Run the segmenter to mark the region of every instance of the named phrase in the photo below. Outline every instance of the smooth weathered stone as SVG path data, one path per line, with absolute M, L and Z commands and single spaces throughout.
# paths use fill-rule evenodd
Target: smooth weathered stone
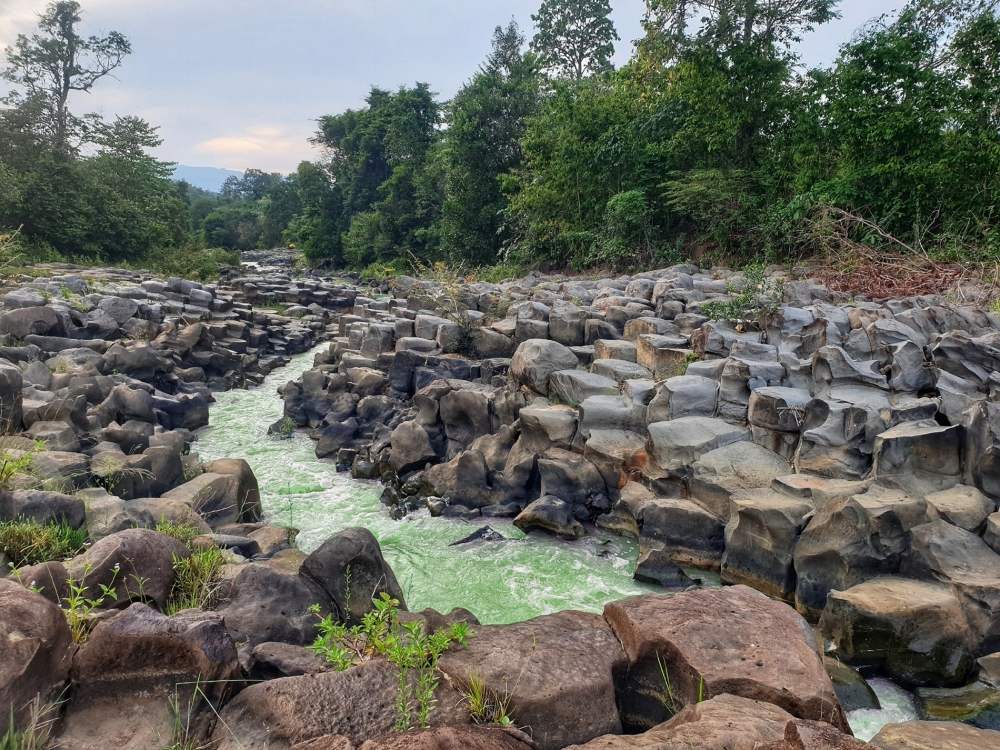
M 627 729 L 651 728 L 667 717 L 666 708 L 658 697 L 663 689 L 663 670 L 670 674 L 671 692 L 679 708 L 726 693 L 774 704 L 800 718 L 824 721 L 846 732 L 847 723 L 821 659 L 810 627 L 793 609 L 743 585 L 718 589 L 705 589 L 665 596 L 635 597 L 606 605 L 604 614 L 628 656 L 629 669 L 619 689 L 619 702 Z
M 735 442 L 747 440 L 751 437 L 748 429 L 734 426 L 722 420 L 708 417 L 685 417 L 669 421 L 653 423 L 648 425 L 653 457 L 662 469 L 678 469 L 692 464 L 705 454 L 715 449 Z
M 877 666 L 902 683 L 910 685 L 961 685 L 973 666 L 974 637 L 966 621 L 959 599 L 949 587 L 940 583 L 896 577 L 878 577 L 842 591 L 831 591 L 820 622 L 822 633 L 833 642 L 840 659 L 868 667 Z
M 600 616 L 575 612 L 562 612 L 511 625 L 479 627 L 465 649 L 453 649 L 440 658 L 439 667 L 450 683 L 460 687 L 467 686 L 472 678 L 482 679 L 487 688 L 510 697 L 510 714 L 515 726 L 529 727 L 539 750 L 559 750 L 569 744 L 587 741 L 603 734 L 620 732 L 621 726 L 615 696 L 615 682 L 626 666 L 625 656 L 611 629 Z

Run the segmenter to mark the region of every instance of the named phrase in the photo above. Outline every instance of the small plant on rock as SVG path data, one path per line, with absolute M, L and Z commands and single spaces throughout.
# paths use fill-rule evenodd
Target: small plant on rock
M 423 623 L 419 621 L 403 623 L 399 619 L 399 602 L 384 592 L 373 600 L 373 609 L 365 614 L 360 625 L 349 627 L 335 620 L 333 615 L 323 616 L 318 604 L 309 609 L 319 618 L 318 635 L 311 648 L 339 672 L 377 657 L 383 657 L 399 668 L 399 682 L 397 692 L 397 729 L 404 731 L 414 726 L 427 727 L 434 704 L 434 695 L 440 680 L 437 668 L 438 659 L 454 643 L 464 646 L 470 634 L 469 625 L 464 622 L 455 623 L 451 627 L 428 634 Z
M 7 730 L 0 738 L 0 750 L 45 750 L 50 747 L 50 740 L 55 722 L 58 721 L 61 699 L 54 702 L 43 702 L 40 696 L 36 696 L 26 707 L 27 717 L 22 728 L 18 729 L 15 723 L 14 709 L 11 705 Z
M 170 521 L 162 518 L 156 525 L 155 531 L 175 539 L 190 548 L 193 540 L 202 533 L 198 528 L 190 524 Z
M 175 581 L 166 610 L 168 615 L 187 609 L 199 608 L 204 609 L 210 606 L 217 597 L 221 570 L 226 563 L 226 559 L 222 551 L 215 546 L 194 552 L 188 558 L 174 558 L 173 565 L 176 576 Z
M 767 277 L 765 261 L 749 264 L 744 270 L 744 284 L 737 286 L 729 285 L 730 300 L 709 302 L 701 306 L 701 312 L 713 320 L 725 320 L 733 322 L 739 331 L 755 326 L 762 331 L 766 330 L 767 324 L 779 309 L 783 296 L 783 286 L 781 282 Z
M 86 531 L 75 529 L 65 523 L 41 524 L 33 520 L 21 519 L 13 521 L 0 522 L 0 552 L 11 561 L 11 568 L 16 568 L 48 561 L 66 559 L 78 553 L 84 546 L 87 536 Z
M 103 605 L 109 599 L 113 600 L 117 598 L 117 592 L 114 586 L 121 569 L 116 565 L 112 570 L 111 582 L 107 584 L 98 584 L 99 595 L 95 597 L 88 596 L 90 587 L 79 580 L 72 578 L 67 579 L 66 585 L 69 593 L 60 603 L 69 625 L 73 640 L 79 644 L 86 642 L 93 626 L 93 613 Z M 88 565 L 84 569 L 84 580 L 91 571 L 92 567 Z
M 502 693 L 488 687 L 483 679 L 477 675 L 472 675 L 462 693 L 464 701 L 474 722 L 480 725 L 495 725 L 505 727 L 514 726 L 510 713 L 511 694 L 508 688 Z

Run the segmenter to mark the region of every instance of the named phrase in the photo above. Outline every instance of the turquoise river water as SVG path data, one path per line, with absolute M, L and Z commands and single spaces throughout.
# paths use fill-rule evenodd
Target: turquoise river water
M 402 587 L 410 609 L 430 607 L 445 612 L 459 606 L 470 610 L 484 623 L 510 623 L 565 609 L 599 611 L 605 603 L 622 597 L 656 590 L 631 579 L 638 550 L 633 542 L 608 534 L 570 543 L 538 534 L 524 535 L 508 521 L 490 519 L 489 524 L 509 540 L 449 547 L 482 525 L 430 516 L 425 512 L 393 521 L 379 501 L 381 488 L 377 483 L 359 481 L 336 471 L 333 463 L 316 459 L 313 441 L 300 431 L 287 440 L 267 436 L 267 428 L 283 415 L 283 403 L 275 390 L 312 367 L 312 352 L 294 357 L 289 365 L 272 373 L 260 387 L 216 394 L 217 403 L 210 408 L 210 426 L 201 431 L 195 449 L 206 460 L 224 457 L 244 457 L 258 477 L 265 515 L 274 524 L 299 528 L 298 547 L 309 553 L 335 532 L 354 526 L 368 527 L 377 538 Z M 883 704 L 883 709 L 851 712 L 851 724 L 858 738 L 869 739 L 886 723 L 916 718 L 912 701 L 906 693 L 886 680 L 871 681 Z

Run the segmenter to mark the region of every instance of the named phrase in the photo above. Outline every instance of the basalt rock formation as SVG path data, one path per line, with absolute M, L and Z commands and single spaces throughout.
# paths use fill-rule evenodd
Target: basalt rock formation
M 254 748 L 672 748 L 862 748 L 847 727 L 840 680 L 855 674 L 826 655 L 915 687 L 990 686 L 1000 642 L 1000 410 L 1000 315 L 938 299 L 849 300 L 812 281 L 785 279 L 777 299 L 718 315 L 745 281 L 741 274 L 679 266 L 622 278 L 532 277 L 502 284 L 444 284 L 401 276 L 379 290 L 268 267 L 278 256 L 266 253 L 216 286 L 123 271 L 50 267 L 5 289 L 0 314 L 0 447 L 11 470 L 0 493 L 0 521 L 58 522 L 86 532 L 88 546 L 63 560 L 0 560 L 13 574 L 0 582 L 0 730 L 29 721 L 32 701 L 64 700 L 54 732 L 61 748 L 168 747 L 177 740 L 177 711 L 186 716 L 183 739 L 198 746 Z M 382 480 L 387 511 L 399 518 L 416 510 L 477 521 L 506 516 L 522 529 L 576 540 L 595 527 L 636 537 L 642 550 L 637 575 L 678 592 L 610 603 L 602 615 L 565 612 L 511 625 L 474 626 L 468 643 L 442 655 L 429 729 L 394 733 L 399 667 L 376 657 L 340 673 L 308 650 L 321 616 L 348 626 L 364 621 L 372 593 L 405 598 L 370 532 L 346 529 L 308 556 L 293 548 L 294 534 L 265 523 L 254 473 L 240 456 L 205 464 L 192 451 L 193 431 L 206 424 L 213 391 L 259 383 L 268 372 L 323 341 L 312 370 L 283 388 L 284 416 L 271 431 L 309 430 L 318 455 L 358 478 Z M 166 615 L 183 560 L 212 546 L 227 559 L 217 589 L 197 607 Z M 468 696 L 472 683 L 503 701 L 504 727 L 476 727 Z M 874 746 L 911 747 L 952 724 L 886 728 Z M 990 730 L 965 725 L 948 736 L 956 748 L 991 746 Z M 727 587 L 703 590 L 680 566 L 716 570 Z M 64 616 L 72 592 L 98 602 L 80 623 Z M 469 614 L 403 613 L 433 631 Z M 162 531 L 165 521 L 202 534 L 184 543 Z

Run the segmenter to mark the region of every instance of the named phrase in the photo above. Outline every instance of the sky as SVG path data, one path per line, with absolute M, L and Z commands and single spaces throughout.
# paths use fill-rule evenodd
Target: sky
M 308 140 L 319 116 L 361 106 L 371 85 L 389 88 L 424 80 L 444 99 L 453 95 L 487 55 L 493 28 L 514 18 L 527 33 L 540 0 L 221 0 L 81 0 L 84 15 L 81 31 L 86 35 L 118 30 L 130 39 L 134 52 L 112 78 L 103 80 L 91 94 L 81 95 L 73 104 L 78 112 L 95 111 L 109 118 L 117 114 L 136 114 L 159 126 L 164 142 L 158 153 L 161 158 L 190 165 L 291 172 L 301 160 L 318 157 Z M 815 31 L 802 42 L 801 56 L 809 66 L 832 62 L 839 46 L 870 18 L 899 7 L 901 0 L 840 0 L 842 18 Z M 31 31 L 47 0 L 0 0 L 0 49 L 13 42 L 17 34 Z M 621 38 L 615 62 L 627 61 L 634 40 L 639 37 L 644 0 L 612 0 L 614 22 Z

